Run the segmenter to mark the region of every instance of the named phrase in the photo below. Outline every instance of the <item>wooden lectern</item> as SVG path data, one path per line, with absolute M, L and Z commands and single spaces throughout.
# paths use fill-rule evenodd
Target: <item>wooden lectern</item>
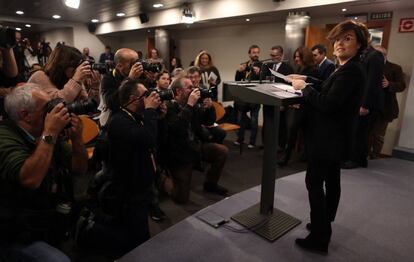
M 301 221 L 275 208 L 274 207 L 274 197 L 276 173 L 276 168 L 279 126 L 279 122 L 280 106 L 287 106 L 292 104 L 299 103 L 302 99 L 300 94 L 296 94 L 285 91 L 276 87 L 279 84 L 267 83 L 263 84 L 248 82 L 225 82 L 223 85 L 223 101 L 236 100 L 250 103 L 263 104 L 264 120 L 266 123 L 264 133 L 265 138 L 262 176 L 261 187 L 261 199 L 260 204 L 257 204 L 233 216 L 232 219 L 270 241 L 274 241 L 301 223 Z

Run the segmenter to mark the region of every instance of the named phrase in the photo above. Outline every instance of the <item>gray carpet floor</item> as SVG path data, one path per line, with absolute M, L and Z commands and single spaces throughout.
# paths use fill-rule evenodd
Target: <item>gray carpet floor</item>
M 253 233 L 236 233 L 223 228 L 215 229 L 197 219 L 195 216 L 190 216 L 165 230 L 123 257 L 119 261 L 269 261 L 414 261 L 414 213 L 413 209 L 414 189 L 414 162 L 390 158 L 370 161 L 369 168 L 365 168 L 342 171 L 342 196 L 336 220 L 333 224 L 333 234 L 328 255 L 324 256 L 305 251 L 297 247 L 293 240 L 308 235 L 305 226 L 309 219 L 309 208 L 304 180 L 305 174 L 301 172 L 278 179 L 276 185 L 275 207 L 276 207 L 301 220 L 301 224 L 273 243 L 267 241 Z M 212 211 L 226 218 L 258 202 L 261 188 L 257 186 L 233 195 L 201 210 L 200 212 Z M 257 167 L 260 157 L 260 150 L 242 156 L 236 161 L 237 171 L 229 165 L 223 179 L 223 184 L 227 183 L 225 178 L 231 179 L 232 185 L 248 180 L 243 173 L 248 173 L 258 179 L 261 167 Z M 203 197 L 198 183 L 192 195 L 194 206 L 201 208 L 196 196 Z M 173 213 L 167 206 L 163 206 L 170 217 Z M 228 225 L 240 227 L 236 222 L 231 221 Z M 234 173 L 240 173 L 240 178 L 234 177 Z M 256 163 L 255 167 L 251 167 L 251 163 Z M 247 186 L 247 182 L 239 187 Z M 209 201 L 216 200 L 209 197 Z

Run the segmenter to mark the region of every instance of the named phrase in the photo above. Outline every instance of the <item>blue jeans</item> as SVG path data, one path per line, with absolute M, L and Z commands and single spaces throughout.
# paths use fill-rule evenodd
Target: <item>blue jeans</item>
M 238 132 L 238 137 L 237 141 L 240 143 L 244 143 L 244 136 L 247 116 L 246 117 L 247 112 L 250 112 L 251 126 L 251 132 L 249 144 L 254 145 L 256 144 L 257 131 L 258 127 L 258 117 L 260 108 L 260 104 L 256 104 L 244 103 L 236 102 L 238 103 L 236 107 L 238 112 L 237 113 L 237 121 L 240 126 L 240 128 Z
M 22 254 L 27 260 L 24 261 L 37 262 L 69 262 L 71 261 L 64 253 L 42 241 L 36 241 L 27 246 L 17 248 L 18 252 Z

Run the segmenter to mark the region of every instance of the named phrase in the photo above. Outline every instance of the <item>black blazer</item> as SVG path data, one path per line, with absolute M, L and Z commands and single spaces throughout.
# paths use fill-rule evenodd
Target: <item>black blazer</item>
M 370 110 L 371 111 L 382 111 L 384 107 L 384 93 L 382 89 L 382 85 L 384 62 L 384 57 L 381 52 L 378 51 L 371 47 L 370 46 L 364 56 L 363 61 L 367 78 L 366 86 L 364 92 L 362 99 L 361 106 Z
M 335 70 L 335 65 L 331 60 L 327 59 L 318 67 L 318 68 L 321 80 L 326 80 Z
M 306 141 L 309 158 L 316 157 L 335 161 L 339 161 L 341 158 L 342 151 L 350 136 L 360 104 L 361 97 L 365 82 L 365 77 L 363 69 L 357 57 L 354 57 L 332 74 L 327 80 L 323 82 L 320 88 L 320 92 L 309 86 L 303 89 L 303 96 L 308 111 L 306 133 Z
M 277 72 L 282 74 L 286 76 L 294 73 L 294 71 L 293 69 L 288 63 L 282 62 L 277 71 Z M 266 79 L 266 76 L 271 76 L 271 72 L 270 72 L 269 68 L 273 69 L 275 63 L 269 63 L 264 66 L 262 79 L 263 78 Z M 275 78 L 275 82 L 279 83 L 283 83 L 285 82 L 284 80 L 277 77 Z
M 384 119 L 390 122 L 394 119 L 398 117 L 399 113 L 399 109 L 398 102 L 396 97 L 396 93 L 404 91 L 406 87 L 404 76 L 401 66 L 387 61 L 384 67 L 384 75 L 389 82 L 388 88 L 383 88 L 384 96 L 384 108 L 383 113 Z

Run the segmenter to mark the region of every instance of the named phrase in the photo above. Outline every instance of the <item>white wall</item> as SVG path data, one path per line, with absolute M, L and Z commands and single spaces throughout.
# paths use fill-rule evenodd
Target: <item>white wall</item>
M 48 31 L 41 34 L 44 39 L 45 37 L 46 42 L 50 42 L 51 49 L 52 48 L 54 48 L 58 42 L 65 42 L 66 45 L 71 45 L 72 47 L 74 43 L 74 39 L 73 28 L 68 27 L 66 28 L 62 28 L 51 30 Z
M 99 58 L 100 54 L 104 52 L 105 46 L 105 44 L 98 38 L 93 34 L 89 32 L 87 26 L 83 24 L 77 24 L 73 26 L 73 34 L 74 42 L 73 46 L 80 50 L 82 53 L 82 51 L 84 47 L 88 47 L 90 51 L 90 55 L 95 58 L 96 62 Z
M 414 131 L 414 82 L 413 78 L 414 70 L 414 53 L 413 49 L 414 39 L 414 32 L 408 33 L 398 33 L 398 27 L 401 18 L 406 18 L 413 17 L 414 9 L 410 9 L 408 10 L 394 11 L 391 34 L 390 38 L 388 59 L 392 62 L 401 65 L 406 76 L 407 88 L 405 92 L 398 94 L 397 99 L 398 97 L 400 108 L 400 114 L 399 118 L 395 120 L 388 126 L 386 138 L 386 144 L 383 151 L 388 153 L 392 151 L 393 145 L 400 145 L 398 146 L 414 149 L 414 141 L 413 137 Z

